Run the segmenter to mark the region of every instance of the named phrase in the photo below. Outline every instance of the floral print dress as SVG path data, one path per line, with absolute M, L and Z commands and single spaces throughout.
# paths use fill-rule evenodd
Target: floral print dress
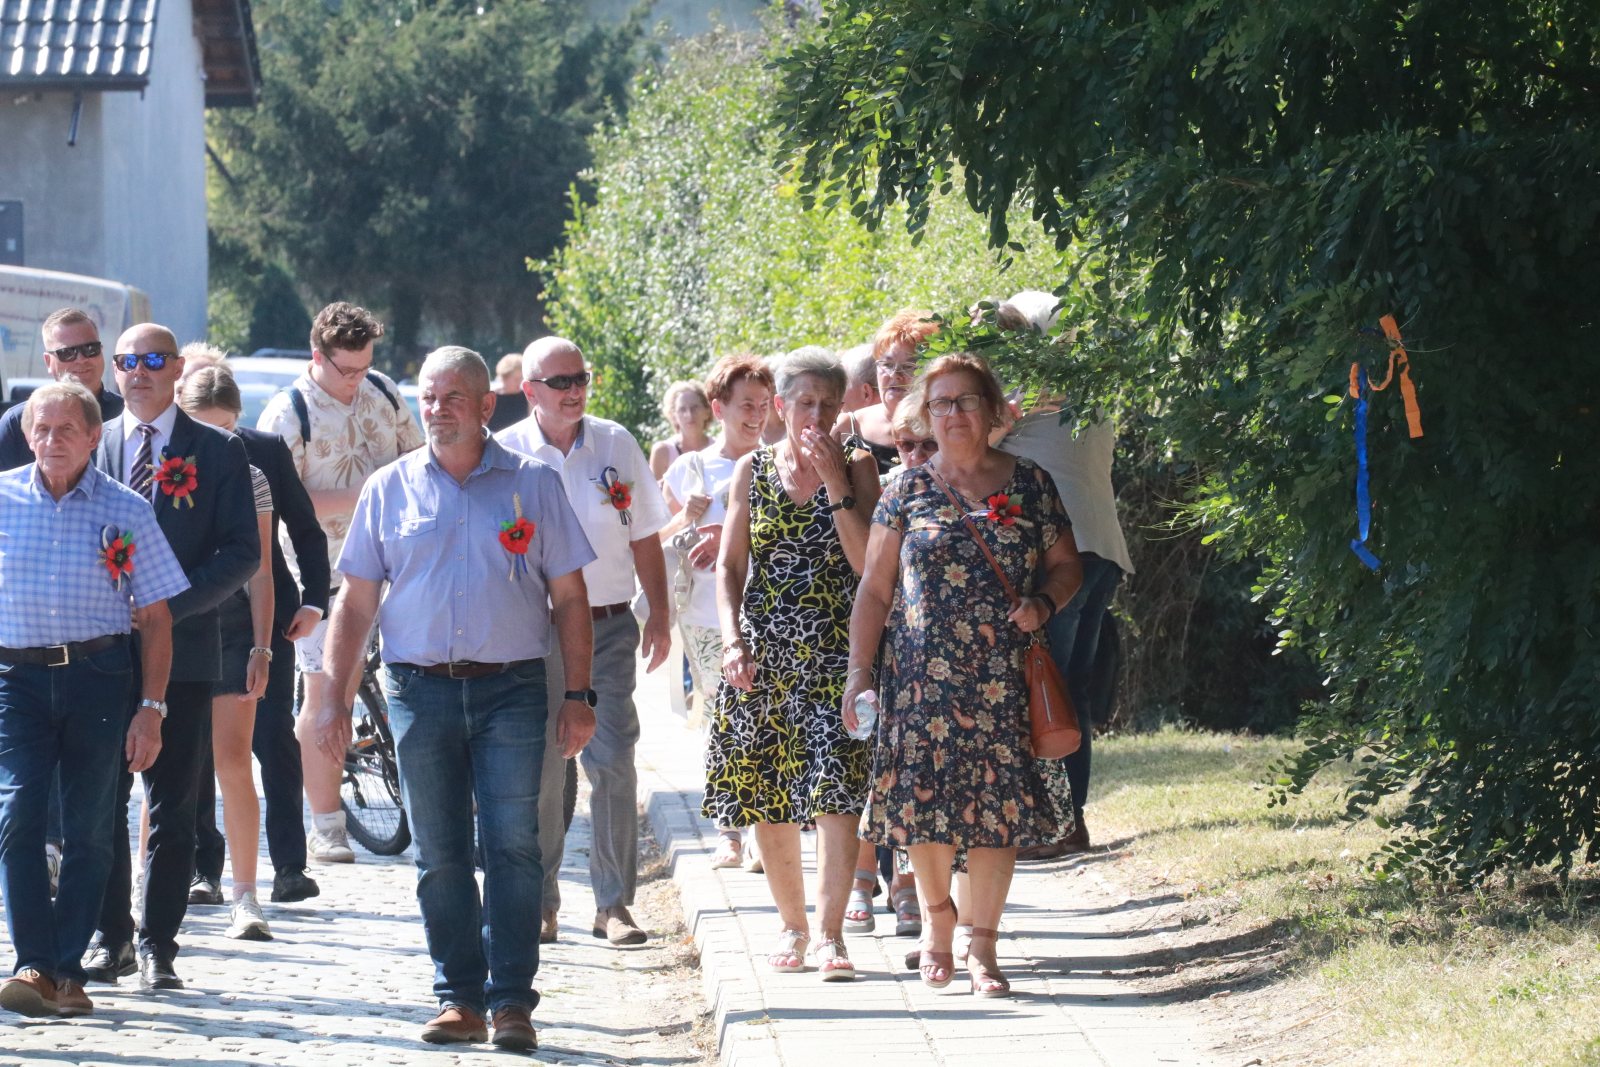
M 1071 799 L 1054 783 L 1052 763 L 1032 758 L 1022 657 L 1030 638 L 1007 619 L 1010 608 L 1005 591 L 955 508 L 924 465 L 891 477 L 872 519 L 901 535 L 898 582 L 881 652 L 879 691 L 882 708 L 862 837 L 880 845 L 951 844 L 968 848 L 1022 847 L 1055 842 L 1073 829 Z M 1011 524 L 991 518 L 988 502 L 963 501 L 980 533 L 1021 596 L 1037 585 L 1045 551 L 1071 526 L 1049 474 L 1021 458 L 1003 491 L 1022 512 Z

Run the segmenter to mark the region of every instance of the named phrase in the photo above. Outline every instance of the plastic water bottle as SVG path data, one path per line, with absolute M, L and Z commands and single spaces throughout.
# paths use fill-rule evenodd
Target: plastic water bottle
M 878 701 L 875 693 L 869 689 L 859 694 L 854 703 L 854 710 L 858 720 L 856 729 L 847 731 L 850 737 L 859 740 L 868 740 L 874 736 L 878 715 Z

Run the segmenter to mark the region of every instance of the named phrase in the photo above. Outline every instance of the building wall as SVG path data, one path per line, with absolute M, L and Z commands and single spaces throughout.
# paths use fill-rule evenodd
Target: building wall
M 205 338 L 208 272 L 205 187 L 204 92 L 202 57 L 190 14 L 190 0 L 161 0 L 153 49 L 151 82 L 145 93 L 106 93 L 102 101 L 100 136 L 104 144 L 100 209 L 104 234 L 105 276 L 136 286 L 149 295 L 153 319 L 173 329 L 180 343 Z
M 100 95 L 86 93 L 76 148 L 68 146 L 73 96 L 65 91 L 39 94 L 21 94 L 13 101 L 0 102 L 0 194 L 0 198 L 23 202 L 25 266 L 100 276 L 103 272 L 105 245 L 100 203 L 104 145 L 100 132 Z

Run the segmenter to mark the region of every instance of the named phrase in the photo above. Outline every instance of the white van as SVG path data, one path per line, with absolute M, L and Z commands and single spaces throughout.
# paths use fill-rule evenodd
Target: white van
M 17 379 L 40 379 L 48 376 L 42 353 L 41 325 L 51 312 L 70 305 L 82 309 L 95 321 L 107 351 L 106 372 L 109 380 L 111 365 L 109 355 L 118 335 L 131 324 L 152 320 L 149 299 L 140 289 L 115 281 L 41 269 L 0 265 L 0 399 L 10 399 L 11 384 Z

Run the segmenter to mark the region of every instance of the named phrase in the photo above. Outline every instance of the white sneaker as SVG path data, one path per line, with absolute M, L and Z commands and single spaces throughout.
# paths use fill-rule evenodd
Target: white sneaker
M 354 863 L 355 855 L 348 842 L 347 832 L 343 826 L 322 830 L 313 827 L 307 837 L 307 848 L 312 859 L 322 863 Z
M 226 932 L 226 936 L 233 939 L 257 941 L 268 941 L 273 939 L 254 890 L 245 893 L 231 905 L 229 926 Z

